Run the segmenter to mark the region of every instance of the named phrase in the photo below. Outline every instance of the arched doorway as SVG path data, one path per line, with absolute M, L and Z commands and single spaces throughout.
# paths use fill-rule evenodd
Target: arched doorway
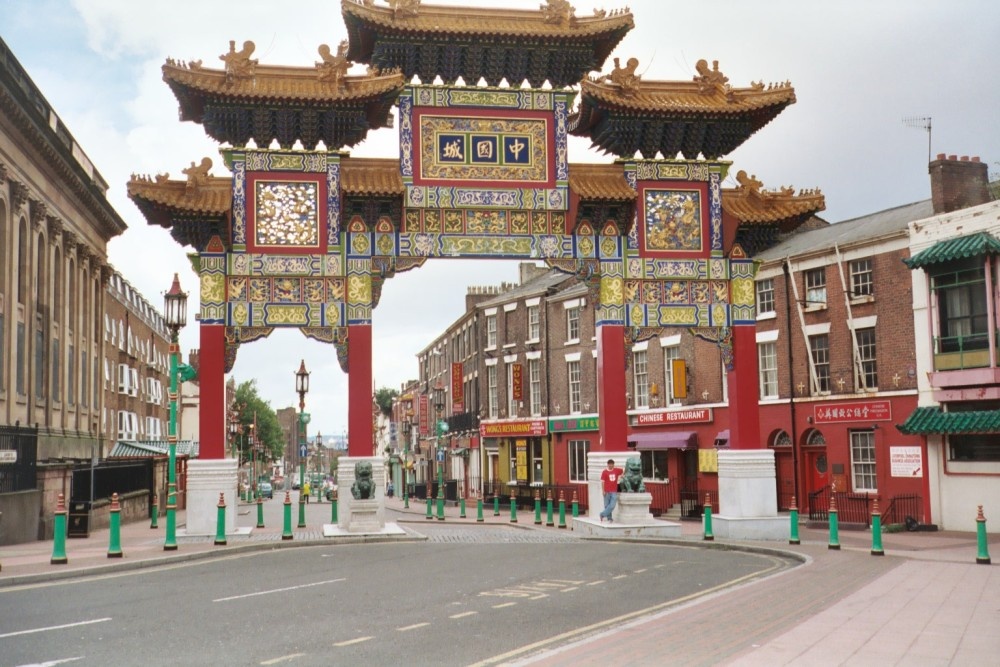
M 792 449 L 792 439 L 785 430 L 778 430 L 769 435 L 768 446 L 774 450 L 776 473 L 776 490 L 778 509 L 785 510 L 790 508 L 792 499 L 795 493 L 794 459 Z

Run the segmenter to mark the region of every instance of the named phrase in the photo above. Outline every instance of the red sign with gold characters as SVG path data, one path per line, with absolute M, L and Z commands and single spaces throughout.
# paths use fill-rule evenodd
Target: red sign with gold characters
M 425 436 L 430 434 L 429 415 L 429 400 L 427 394 L 421 394 L 419 400 L 419 430 L 420 434 Z
M 523 400 L 522 364 L 518 363 L 512 364 L 512 399 L 518 401 Z
M 453 414 L 457 414 L 465 412 L 464 407 L 463 370 L 463 365 L 460 361 L 451 364 L 451 376 L 452 410 Z
M 860 421 L 886 421 L 891 420 L 891 402 L 887 400 L 841 403 L 833 405 L 822 405 L 814 406 L 814 424 Z
M 694 409 L 674 410 L 639 414 L 635 416 L 635 420 L 634 425 L 638 426 L 664 424 L 681 423 L 697 423 L 702 422 L 707 423 L 712 422 L 712 411 L 709 407 L 700 409 Z
M 483 423 L 480 424 L 480 433 L 482 437 L 538 436 L 547 434 L 547 424 L 545 420 L 520 420 L 514 421 Z

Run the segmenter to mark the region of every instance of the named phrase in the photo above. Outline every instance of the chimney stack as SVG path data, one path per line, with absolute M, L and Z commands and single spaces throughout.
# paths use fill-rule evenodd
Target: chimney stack
M 929 165 L 933 209 L 935 214 L 948 213 L 956 210 L 983 204 L 991 201 L 988 185 L 988 166 L 977 156 L 970 159 L 967 155 L 958 158 L 954 155 L 947 156 L 941 153 Z

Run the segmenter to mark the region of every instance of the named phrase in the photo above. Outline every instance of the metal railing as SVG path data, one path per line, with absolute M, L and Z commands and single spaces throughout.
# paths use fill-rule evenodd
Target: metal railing
M 37 453 L 38 429 L 34 428 L 7 425 L 0 427 L 0 448 L 3 452 L 0 459 L 0 493 L 7 493 L 37 489 L 37 469 L 36 465 Z
M 989 334 L 985 332 L 966 336 L 934 337 L 934 367 L 936 371 L 951 370 L 959 370 L 971 368 L 989 367 Z M 994 331 L 994 337 L 996 341 L 999 331 Z
M 893 497 L 885 508 L 881 513 L 881 521 L 883 526 L 891 524 L 908 524 L 907 518 L 920 524 L 923 515 L 922 504 L 922 497 L 916 494 L 906 494 Z
M 71 501 L 86 501 L 108 499 L 115 493 L 122 495 L 136 491 L 148 490 L 151 495 L 154 489 L 154 460 L 148 459 L 140 462 L 130 461 L 126 462 L 104 461 L 93 467 L 88 463 L 78 465 L 74 468 L 71 495 Z M 90 484 L 93 479 L 93 492 Z

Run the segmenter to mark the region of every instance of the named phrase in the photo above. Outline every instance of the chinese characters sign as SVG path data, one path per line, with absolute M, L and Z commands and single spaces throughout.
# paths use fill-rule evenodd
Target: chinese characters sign
M 857 421 L 887 421 L 891 419 L 891 402 L 886 400 L 879 401 L 869 401 L 831 405 L 814 406 L 814 423 L 818 424 Z
M 454 414 L 464 413 L 464 405 L 463 370 L 463 365 L 460 361 L 451 364 L 451 378 L 452 410 Z

